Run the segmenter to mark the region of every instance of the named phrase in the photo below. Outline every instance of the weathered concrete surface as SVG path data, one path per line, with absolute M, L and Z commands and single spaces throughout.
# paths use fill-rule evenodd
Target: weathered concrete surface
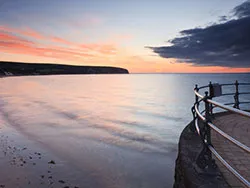
M 217 152 L 235 169 L 245 178 L 250 182 L 250 154 L 236 146 L 232 143 L 216 132 L 212 130 L 212 143 Z M 220 114 L 215 114 L 215 118 L 212 121 L 217 127 L 237 140 L 249 147 L 250 147 L 250 119 L 236 114 L 228 113 L 222 113 Z M 236 188 L 244 187 L 244 185 L 231 173 L 218 161 L 216 161 L 220 170 L 228 183 L 231 187 Z
M 202 148 L 202 144 L 201 140 L 199 136 L 196 132 L 191 131 L 191 128 L 193 124 L 193 122 L 186 126 L 186 127 L 181 134 L 179 142 L 179 150 L 177 160 L 176 158 L 175 179 L 174 188 L 225 188 L 229 187 L 224 178 L 217 167 L 216 171 L 217 175 L 211 176 L 197 173 L 197 172 L 194 167 L 194 164 L 196 157 L 201 150 Z

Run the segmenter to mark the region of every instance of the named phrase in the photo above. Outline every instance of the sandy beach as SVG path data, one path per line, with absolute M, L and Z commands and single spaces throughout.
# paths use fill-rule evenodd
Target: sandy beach
M 15 188 L 48 187 L 58 188 L 65 187 L 63 188 L 71 187 L 75 188 L 80 187 L 80 172 L 66 164 L 66 162 L 61 160 L 57 156 L 53 155 L 48 151 L 40 145 L 28 139 L 11 127 L 7 126 L 3 123 L 2 119 L 0 118 L 0 184 L 0 188 Z

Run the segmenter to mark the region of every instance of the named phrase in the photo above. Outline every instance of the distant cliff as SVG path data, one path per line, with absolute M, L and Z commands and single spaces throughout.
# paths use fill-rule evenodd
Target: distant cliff
M 0 75 L 47 75 L 68 74 L 129 74 L 128 70 L 127 70 L 123 68 L 103 66 L 75 66 L 71 65 L 53 64 L 32 63 L 28 63 L 10 62 L 0 61 Z

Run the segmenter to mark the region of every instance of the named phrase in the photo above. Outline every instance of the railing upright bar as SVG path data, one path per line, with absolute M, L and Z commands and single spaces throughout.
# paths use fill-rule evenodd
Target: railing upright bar
M 209 87 L 209 98 L 212 99 L 213 95 L 213 88 L 212 83 L 210 80 Z M 213 106 L 210 102 L 209 104 L 209 111 L 212 116 L 213 113 Z
M 195 101 L 197 105 L 198 103 L 199 98 L 196 94 L 195 96 Z M 195 86 L 195 91 L 198 92 L 199 90 L 197 83 Z
M 209 99 L 208 93 L 206 90 L 205 95 L 205 101 L 204 99 L 205 105 L 205 120 L 206 118 L 205 125 L 205 133 L 208 144 L 211 145 L 211 130 L 209 125 L 208 124 L 210 121 L 210 103 L 207 102 L 208 97 Z
M 239 89 L 238 88 L 239 84 L 237 80 L 236 79 L 235 86 L 236 91 L 234 97 L 235 102 L 234 107 L 235 108 L 239 109 Z

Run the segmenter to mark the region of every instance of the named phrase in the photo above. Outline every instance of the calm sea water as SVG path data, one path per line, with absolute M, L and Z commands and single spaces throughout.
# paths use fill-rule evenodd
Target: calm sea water
M 174 179 L 174 164 L 177 153 L 177 143 L 182 129 L 191 121 L 192 117 L 190 109 L 194 101 L 193 89 L 195 84 L 206 85 L 209 81 L 223 83 L 233 82 L 237 80 L 241 82 L 250 82 L 250 74 L 131 74 L 129 75 L 90 75 L 56 76 L 14 77 L 0 79 L 0 112 L 7 124 L 13 127 L 29 138 L 46 146 L 50 152 L 54 153 L 70 163 L 85 174 L 84 178 L 88 179 L 91 188 L 91 181 L 95 187 L 109 188 L 116 187 L 136 188 L 141 187 L 171 187 Z M 228 97 L 217 100 L 223 102 L 233 101 L 232 97 Z M 247 96 L 242 96 L 241 100 L 247 100 Z M 229 87 L 224 92 L 234 89 Z

